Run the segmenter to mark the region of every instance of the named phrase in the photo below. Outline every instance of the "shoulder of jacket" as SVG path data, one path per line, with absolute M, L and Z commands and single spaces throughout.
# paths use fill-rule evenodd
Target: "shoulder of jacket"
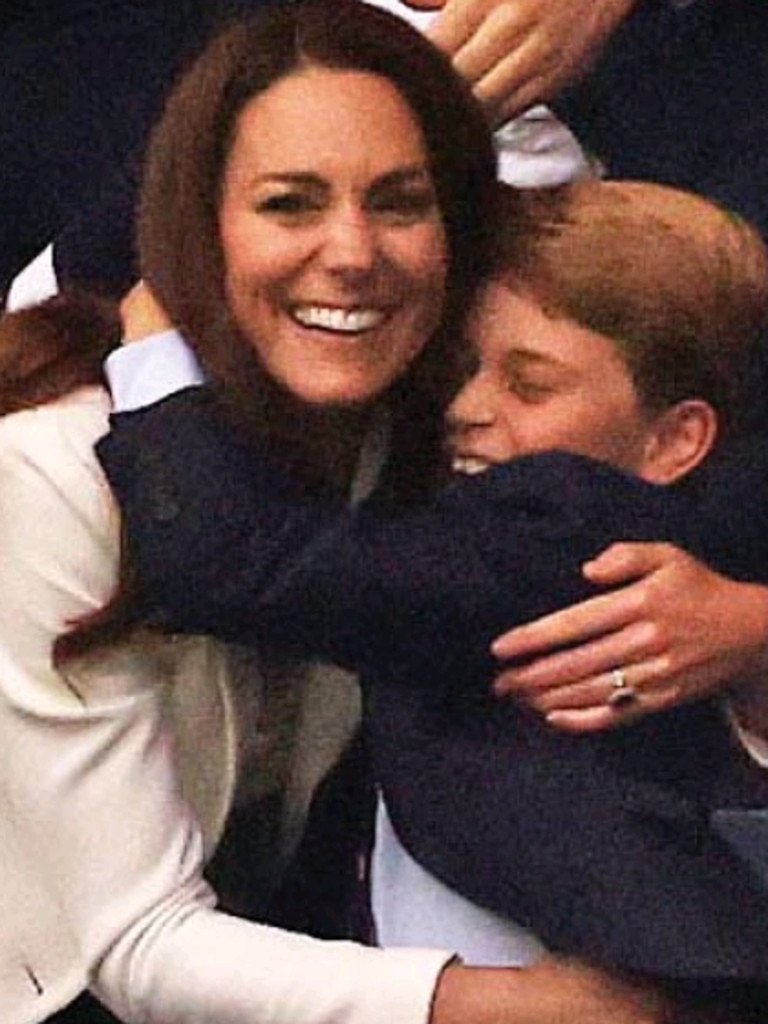
M 30 409 L 12 413 L 0 418 L 0 470 L 7 471 L 23 465 L 34 467 L 56 478 L 63 476 L 74 466 L 98 471 L 98 464 L 94 452 L 94 444 L 109 430 L 110 399 L 105 389 L 92 386 L 80 388 L 61 399 Z

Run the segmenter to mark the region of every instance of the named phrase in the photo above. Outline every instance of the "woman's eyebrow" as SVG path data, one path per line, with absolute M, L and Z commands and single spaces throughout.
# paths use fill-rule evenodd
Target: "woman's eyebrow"
M 425 163 L 399 167 L 376 178 L 372 184 L 376 187 L 385 187 L 405 185 L 416 183 L 431 182 L 431 175 L 428 167 Z
M 300 171 L 271 171 L 266 173 L 251 176 L 247 181 L 247 186 L 253 188 L 269 184 L 284 184 L 308 187 L 327 187 L 327 182 L 320 176 L 314 172 Z

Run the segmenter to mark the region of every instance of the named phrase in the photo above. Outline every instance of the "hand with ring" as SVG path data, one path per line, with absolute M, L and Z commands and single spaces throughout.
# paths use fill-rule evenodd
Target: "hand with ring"
M 768 687 L 762 682 L 768 670 L 768 588 L 734 581 L 714 572 L 679 548 L 663 543 L 617 543 L 583 568 L 591 582 L 615 589 L 511 631 L 494 641 L 493 652 L 500 660 L 515 659 L 516 665 L 502 670 L 494 683 L 495 693 L 513 697 L 544 715 L 553 726 L 576 733 L 615 727 L 645 715 L 743 683 L 739 690 L 749 706 L 743 714 L 768 724 Z

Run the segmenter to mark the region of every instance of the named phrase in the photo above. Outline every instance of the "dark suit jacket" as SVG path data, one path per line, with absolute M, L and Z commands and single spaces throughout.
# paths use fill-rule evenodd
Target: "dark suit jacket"
M 596 66 L 573 88 L 557 99 L 554 106 L 586 147 L 602 160 L 608 177 L 658 181 L 697 192 L 719 202 L 752 221 L 768 239 L 768 61 L 768 5 L 762 0 L 699 0 L 677 7 L 669 0 L 641 0 L 610 41 Z M 768 430 L 768 357 L 759 368 L 754 414 L 762 429 Z
M 0 149 L 0 299 L 15 275 L 45 246 L 56 238 L 55 263 L 62 282 L 92 286 L 119 296 L 134 281 L 133 216 L 144 148 L 149 130 L 162 109 L 163 99 L 181 68 L 195 54 L 221 18 L 234 9 L 260 7 L 269 0 L 14 0 L 0 16 Z
M 609 177 L 652 179 L 700 192 L 724 203 L 756 223 L 768 236 L 768 155 L 763 141 L 768 135 L 768 9 L 762 0 L 699 0 L 677 7 L 669 0 L 642 0 L 608 43 L 595 68 L 555 104 L 585 144 L 605 162 Z
M 706 702 L 650 718 L 630 729 L 581 738 L 556 734 L 535 716 L 487 695 L 494 669 L 487 646 L 497 632 L 590 594 L 579 567 L 614 539 L 670 539 L 683 543 L 730 573 L 749 574 L 753 564 L 768 575 L 768 544 L 758 502 L 767 460 L 746 459 L 725 499 L 716 472 L 694 492 L 648 485 L 594 461 L 560 452 L 528 457 L 451 485 L 426 508 L 389 514 L 374 504 L 352 515 L 337 501 L 302 496 L 274 465 L 231 435 L 204 389 L 190 389 L 144 412 L 118 415 L 98 451 L 124 510 L 132 556 L 157 619 L 175 629 L 211 631 L 227 639 L 274 642 L 302 653 L 314 652 L 362 670 L 375 769 L 397 831 L 416 858 L 462 893 L 531 927 L 553 949 L 671 978 L 717 983 L 735 979 L 768 982 L 768 900 L 765 887 L 710 824 L 713 809 L 768 807 L 766 781 L 736 745 L 715 704 Z

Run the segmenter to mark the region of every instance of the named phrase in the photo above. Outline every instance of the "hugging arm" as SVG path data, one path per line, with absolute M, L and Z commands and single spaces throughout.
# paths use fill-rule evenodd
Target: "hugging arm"
M 147 603 L 169 627 L 251 642 L 265 639 L 298 652 L 324 656 L 354 668 L 396 674 L 396 664 L 409 665 L 411 677 L 437 683 L 441 667 L 484 665 L 490 678 L 489 642 L 499 630 L 592 592 L 577 567 L 621 528 L 616 516 L 596 513 L 601 502 L 616 503 L 616 488 L 628 490 L 647 514 L 633 514 L 625 525 L 652 532 L 665 526 L 655 513 L 655 497 L 629 479 L 574 456 L 553 454 L 500 467 L 483 477 L 455 483 L 423 509 L 393 515 L 373 506 L 351 513 L 342 502 L 300 494 L 278 468 L 230 429 L 206 389 L 189 389 L 143 411 L 113 416 L 113 433 L 99 444 L 99 454 L 123 509 L 131 558 L 137 567 Z M 571 500 L 560 500 L 565 487 Z
M 173 629 L 211 632 L 226 639 L 267 640 L 301 653 L 323 656 L 357 669 L 386 670 L 397 662 L 421 667 L 410 675 L 435 682 L 441 665 L 485 666 L 490 674 L 489 645 L 496 633 L 590 596 L 594 608 L 619 604 L 621 592 L 594 597 L 597 587 L 582 575 L 580 566 L 614 540 L 684 540 L 691 531 L 691 507 L 666 489 L 654 488 L 591 461 L 560 452 L 521 459 L 476 478 L 457 481 L 422 509 L 398 514 L 369 507 L 353 513 L 341 502 L 300 492 L 275 465 L 235 433 L 206 389 L 191 388 L 143 411 L 113 416 L 113 433 L 99 444 L 99 453 L 123 509 L 130 547 L 150 607 Z M 731 522 L 718 531 L 715 514 L 696 516 L 697 531 L 716 553 L 719 534 L 734 533 Z M 522 627 L 509 643 L 533 630 L 535 635 L 546 627 Z M 596 680 L 599 698 L 605 702 L 605 681 Z M 570 651 L 558 656 L 566 664 Z
M 189 391 L 143 413 L 115 419 L 113 439 L 100 448 L 124 507 L 140 566 L 173 624 L 239 632 L 240 638 L 259 638 L 265 626 L 287 643 L 312 644 L 393 682 L 411 678 L 433 688 L 488 678 L 482 658 L 493 630 L 509 616 L 516 622 L 585 592 L 579 565 L 617 533 L 643 537 L 684 534 L 688 508 L 669 493 L 582 458 L 557 453 L 525 459 L 449 488 L 429 507 L 381 522 L 375 509 L 355 515 L 309 502 L 285 506 L 282 482 L 269 486 L 273 470 L 247 447 L 233 440 L 204 392 Z M 711 711 L 646 728 L 638 745 L 619 737 L 603 745 L 563 743 L 546 730 L 499 708 L 495 714 L 425 718 L 419 706 L 408 720 L 418 687 L 392 701 L 384 687 L 370 723 L 380 752 L 377 768 L 397 830 L 427 867 L 470 897 L 528 923 L 556 948 L 651 972 L 709 971 L 744 969 L 747 978 L 765 974 L 762 892 L 709 830 L 701 810 L 655 774 L 660 763 L 697 785 L 699 764 L 714 770 L 703 736 L 712 735 L 719 752 L 727 739 Z M 153 485 L 142 493 L 137 437 L 158 463 L 152 479 L 164 485 L 163 516 L 155 515 Z M 754 911 L 725 936 L 721 918 L 738 905 Z M 630 859 L 638 893 L 631 916 L 626 911 L 626 865 Z M 613 875 L 596 851 L 602 847 L 623 850 Z M 682 756 L 677 729 L 686 733 L 698 757 Z M 663 897 L 687 877 L 685 899 Z M 709 960 L 714 935 L 722 960 L 716 968 Z M 552 772 L 557 757 L 565 757 L 570 771 Z M 205 521 L 191 527 L 182 521 L 190 511 Z M 656 829 L 663 829 L 669 842 L 659 849 Z M 553 841 L 553 822 L 567 842 Z M 418 794 L 408 782 L 421 779 Z
M 614 544 L 584 566 L 585 576 L 607 591 L 594 598 L 523 626 L 498 639 L 494 648 L 499 657 L 517 659 L 518 666 L 503 672 L 497 681 L 497 690 L 516 694 L 539 711 L 549 714 L 551 723 L 574 731 L 589 731 L 610 724 L 603 700 L 605 674 L 619 663 L 641 697 L 627 714 L 637 717 L 716 693 L 732 693 L 739 716 L 749 731 L 766 734 L 768 694 L 764 681 L 768 662 L 768 546 L 765 484 L 768 474 L 764 441 L 760 437 L 732 446 L 704 472 L 699 502 L 688 526 L 693 538 L 692 551 L 709 556 L 710 566 L 669 544 Z

